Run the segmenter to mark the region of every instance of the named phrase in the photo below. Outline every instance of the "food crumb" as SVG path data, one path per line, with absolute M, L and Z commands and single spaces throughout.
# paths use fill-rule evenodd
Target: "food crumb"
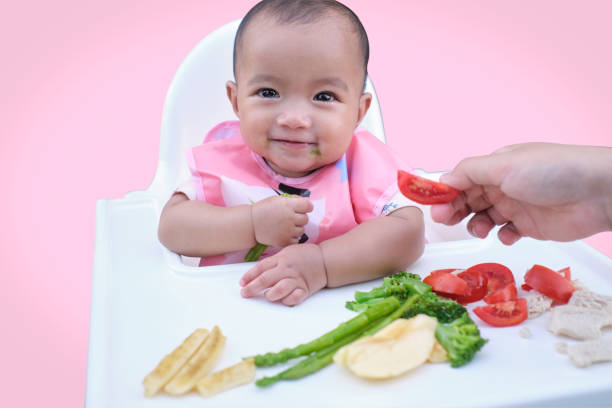
M 519 330 L 519 336 L 523 338 L 527 339 L 532 337 L 532 334 L 528 327 L 524 327 Z
M 555 347 L 556 351 L 562 354 L 567 354 L 568 350 L 568 344 L 564 342 L 559 342 L 555 344 Z

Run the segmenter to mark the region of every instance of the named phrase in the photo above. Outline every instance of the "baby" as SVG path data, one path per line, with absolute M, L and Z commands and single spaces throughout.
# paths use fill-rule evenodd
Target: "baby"
M 357 16 L 341 3 L 330 0 L 264 0 L 252 8 L 243 19 L 236 35 L 234 47 L 234 80 L 226 83 L 228 98 L 239 121 L 221 123 L 210 131 L 204 144 L 192 148 L 187 154 L 193 179 L 177 189 L 163 209 L 159 227 L 159 239 L 169 249 L 182 255 L 202 257 L 201 265 L 243 262 L 245 254 L 256 242 L 270 246 L 263 258 L 240 279 L 242 297 L 253 297 L 263 292 L 266 299 L 288 305 L 297 304 L 324 287 L 335 287 L 376 278 L 401 270 L 420 257 L 424 249 L 424 224 L 422 211 L 403 199 L 397 188 L 397 169 L 406 168 L 385 145 L 368 132 L 357 128 L 370 106 L 371 94 L 364 92 L 369 50 L 367 35 Z

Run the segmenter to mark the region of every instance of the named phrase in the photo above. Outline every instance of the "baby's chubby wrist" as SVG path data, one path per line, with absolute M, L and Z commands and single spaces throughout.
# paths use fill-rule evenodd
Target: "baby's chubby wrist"
M 319 245 L 314 245 L 318 248 L 321 260 L 321 262 L 323 270 L 324 283 L 322 287 L 326 287 L 328 283 L 328 272 L 325 260 L 325 252 L 323 248 Z
M 309 258 L 306 262 L 309 264 L 308 270 L 304 275 L 310 295 L 327 286 L 328 277 L 327 276 L 327 268 L 326 268 L 324 251 L 320 245 L 305 243 L 303 244 L 296 244 L 292 246 L 299 248 L 306 252 L 302 252 Z
M 254 245 L 258 243 L 256 234 L 254 218 L 253 213 L 253 209 L 254 205 L 252 204 L 248 206 L 248 210 L 250 213 L 249 218 L 250 222 L 250 226 L 249 230 L 251 233 L 251 238 L 252 244 L 250 245 Z

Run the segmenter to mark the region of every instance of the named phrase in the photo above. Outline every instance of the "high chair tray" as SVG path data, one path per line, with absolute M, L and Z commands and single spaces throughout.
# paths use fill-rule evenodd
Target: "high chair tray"
M 267 302 L 262 298 L 244 299 L 239 296 L 238 279 L 252 265 L 242 264 L 207 269 L 191 268 L 181 264 L 158 243 L 156 231 L 160 205 L 156 198 L 138 191 L 120 200 L 100 200 L 98 204 L 86 399 L 86 407 L 273 407 L 277 406 L 306 407 L 370 406 L 375 407 L 429 407 L 610 406 L 612 399 L 612 363 L 604 363 L 581 369 L 573 366 L 567 356 L 555 352 L 555 343 L 572 341 L 547 332 L 548 314 L 510 328 L 491 328 L 471 313 L 487 343 L 472 362 L 460 368 L 452 368 L 446 363 L 426 364 L 398 378 L 384 381 L 367 381 L 356 377 L 342 367 L 333 364 L 311 376 L 295 381 L 284 381 L 265 389 L 248 384 L 207 399 L 193 393 L 178 398 L 161 394 L 149 399 L 144 397 L 142 381 L 158 362 L 196 328 L 219 326 L 227 338 L 226 347 L 215 369 L 226 367 L 240 361 L 242 357 L 289 347 L 315 338 L 355 315 L 343 306 L 357 290 L 367 290 L 380 284 L 380 280 L 321 291 L 302 304 L 292 308 Z M 597 292 L 612 296 L 612 260 L 580 242 L 554 243 L 524 239 L 511 247 L 505 247 L 494 238 L 484 240 L 473 239 L 428 245 L 424 256 L 408 269 L 425 277 L 431 270 L 451 267 L 464 268 L 480 262 L 499 262 L 511 268 L 519 285 L 526 270 L 537 262 L 557 270 L 570 265 L 573 276 Z M 291 364 L 257 370 L 256 378 L 275 374 Z M 533 337 L 527 339 L 518 335 L 522 327 L 530 328 Z M 610 337 L 610 328 L 603 334 Z

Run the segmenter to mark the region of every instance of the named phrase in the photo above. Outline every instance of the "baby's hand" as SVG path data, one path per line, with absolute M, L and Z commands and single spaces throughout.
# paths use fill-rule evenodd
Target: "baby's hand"
M 304 232 L 304 227 L 308 222 L 308 216 L 305 214 L 313 210 L 313 206 L 309 199 L 302 197 L 286 197 L 277 196 L 267 198 L 252 205 L 252 222 L 256 241 L 259 243 L 276 247 L 284 247 L 288 245 L 297 243 Z
M 265 258 L 244 274 L 238 283 L 242 286 L 241 295 L 247 298 L 252 297 L 265 290 L 265 298 L 272 302 L 280 302 L 288 306 L 298 304 L 317 291 L 326 286 L 327 280 L 325 265 L 321 248 L 314 244 L 299 244 L 286 247 L 275 255 Z

